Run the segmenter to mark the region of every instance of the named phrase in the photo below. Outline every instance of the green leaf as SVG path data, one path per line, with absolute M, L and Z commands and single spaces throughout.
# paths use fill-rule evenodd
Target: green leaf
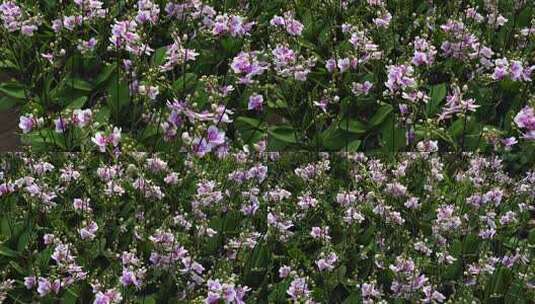
M 380 125 L 393 110 L 393 109 L 392 105 L 388 104 L 384 104 L 386 105 L 381 106 L 377 111 L 371 118 L 368 123 L 368 128 L 372 128 L 377 126 Z
M 77 109 L 81 109 L 84 105 L 87 100 L 87 96 L 82 96 L 77 98 L 68 104 L 65 108 L 66 109 L 73 109 L 71 110 Z
M 70 78 L 69 76 L 69 78 L 65 80 L 66 85 L 73 88 L 78 90 L 87 92 L 91 92 L 93 89 L 92 85 L 88 81 L 78 78 Z
M 528 235 L 528 243 L 531 245 L 535 245 L 535 228 L 533 229 L 531 229 Z
M 355 292 L 353 292 L 344 300 L 343 304 L 357 304 L 362 303 L 362 298 L 359 293 Z
M 95 80 L 95 86 L 99 86 L 109 80 L 112 74 L 115 70 L 117 66 L 117 65 L 115 62 L 114 64 L 108 65 L 101 71 Z
M 393 118 L 394 114 L 392 113 L 387 116 L 384 124 L 381 128 L 381 135 L 383 147 L 383 152 L 395 152 L 399 151 L 402 147 L 406 146 L 406 139 L 405 135 L 406 129 L 398 127 L 395 122 Z
M 155 304 L 157 303 L 156 299 L 154 295 L 150 295 L 148 296 L 142 296 L 137 298 L 136 303 L 141 304 Z
M 8 110 L 12 108 L 18 104 L 18 103 L 17 99 L 7 96 L 2 96 L 0 99 L 0 111 Z
M 124 108 L 129 102 L 129 89 L 127 83 L 123 81 L 117 81 L 117 75 L 115 75 L 113 80 L 110 82 L 110 86 L 108 88 L 108 92 L 110 96 L 108 100 L 108 105 L 114 115 L 118 115 L 122 108 Z
M 241 123 L 246 124 L 254 128 L 259 128 L 261 125 L 261 121 L 257 119 L 244 116 L 240 116 L 235 119 L 236 124 L 237 123 Z
M 295 134 L 295 130 L 292 127 L 288 126 L 278 126 L 274 127 L 270 127 L 268 130 L 268 134 L 272 136 L 274 138 L 283 142 L 288 143 L 297 143 L 297 139 Z
M 167 47 L 166 46 L 156 49 L 151 59 L 153 66 L 158 67 L 164 63 L 166 56 Z
M 61 300 L 61 303 L 71 304 L 75 304 L 76 303 L 79 296 L 78 292 L 74 288 L 70 287 L 72 288 L 67 288 L 67 291 L 63 296 Z
M 190 89 L 194 86 L 197 80 L 197 75 L 193 73 L 185 73 L 177 78 L 177 80 L 173 82 L 173 88 L 176 92 L 180 92 L 184 93 Z
M 352 133 L 358 134 L 362 134 L 366 133 L 366 125 L 363 123 L 355 119 L 347 118 L 342 120 L 339 123 L 339 127 L 343 130 Z
M 2 218 L 0 222 L 0 230 L 2 238 L 7 240 L 11 238 L 11 234 L 12 232 L 11 230 L 8 216 L 7 215 L 3 217 Z
M 50 247 L 45 249 L 41 252 L 39 254 L 37 257 L 36 262 L 37 260 L 37 265 L 41 268 L 45 268 L 48 264 L 50 260 L 53 250 L 54 249 Z
M 287 279 L 277 284 L 271 289 L 271 291 L 268 297 L 268 302 L 271 303 L 278 303 L 283 304 L 287 303 L 287 298 L 288 296 L 286 292 L 287 290 L 290 285 L 290 280 Z
M 0 248 L 0 255 L 3 255 L 9 257 L 16 257 L 20 254 L 18 252 L 10 248 L 3 246 L 1 247 Z
M 22 138 L 23 143 L 29 144 L 38 151 L 42 151 L 51 150 L 51 145 L 55 144 L 60 150 L 66 150 L 65 143 L 65 138 L 63 133 L 57 133 L 52 130 L 44 130 L 44 132 L 35 131 L 24 135 L 23 134 Z M 52 148 L 55 151 L 56 148 Z
M 348 152 L 357 150 L 360 145 L 360 141 L 357 134 L 344 131 L 335 124 L 333 124 L 319 135 L 322 143 L 322 146 L 328 150 L 335 151 L 339 151 L 341 150 L 346 151 L 346 146 Z
M 19 236 L 17 246 L 17 251 L 21 252 L 25 250 L 29 243 L 30 239 L 30 233 L 29 231 L 25 231 Z
M 446 83 L 443 83 L 435 85 L 431 88 L 430 98 L 431 97 L 430 101 L 427 103 L 426 108 L 426 112 L 428 116 L 432 116 L 436 113 L 438 109 L 440 104 L 445 97 L 447 93 L 447 88 Z
M 19 99 L 25 99 L 25 93 L 24 86 L 21 84 L 17 82 L 5 82 L 7 83 L 0 84 L 0 92 L 12 98 Z
M 26 275 L 26 271 L 18 264 L 14 261 L 10 261 L 9 263 L 13 268 L 14 269 L 20 274 L 22 275 Z
M 224 50 L 228 53 L 231 54 L 233 54 L 237 52 L 241 49 L 241 46 L 242 44 L 240 39 L 238 39 L 230 37 L 227 37 L 223 39 L 222 38 L 221 43 L 222 45 Z
M 102 123 L 106 123 L 109 119 L 110 115 L 110 110 L 107 106 L 103 106 L 96 114 L 95 117 L 95 121 L 96 121 L 102 124 Z
M 349 143 L 347 147 L 347 151 L 350 152 L 354 152 L 358 150 L 362 142 L 361 140 L 354 140 L 350 142 Z

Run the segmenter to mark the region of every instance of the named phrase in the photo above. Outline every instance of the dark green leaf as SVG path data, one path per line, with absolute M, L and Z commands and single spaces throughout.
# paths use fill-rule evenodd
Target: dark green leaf
M 17 82 L 8 82 L 0 84 L 0 92 L 12 98 L 19 99 L 25 99 L 25 90 L 23 85 Z
M 381 124 L 391 112 L 392 112 L 393 108 L 390 104 L 386 104 L 382 106 L 377 110 L 377 111 L 371 118 L 368 123 L 368 127 L 371 128 L 375 127 Z
M 95 86 L 99 86 L 104 83 L 110 78 L 112 74 L 115 70 L 117 66 L 115 63 L 114 64 L 108 65 L 100 72 L 95 80 Z
M 257 119 L 244 116 L 240 116 L 235 119 L 236 124 L 237 123 L 243 123 L 248 125 L 254 128 L 259 128 L 257 127 L 261 126 L 261 121 Z
M 75 99 L 68 104 L 66 105 L 65 109 L 73 109 L 71 110 L 78 109 L 82 109 L 82 108 L 87 100 L 87 96 L 82 96 L 80 97 Z
M 297 139 L 295 134 L 295 130 L 292 127 L 288 126 L 277 126 L 275 127 L 271 127 L 268 129 L 268 133 L 274 138 L 283 142 L 288 143 L 297 143 Z
M 87 92 L 91 92 L 93 88 L 91 84 L 89 82 L 79 78 L 69 78 L 65 80 L 65 82 L 67 85 L 68 86 L 78 90 Z
M 358 134 L 362 134 L 366 133 L 366 125 L 363 123 L 355 119 L 348 118 L 341 121 L 340 120 L 339 127 L 343 130 L 352 133 Z
M 429 102 L 427 103 L 426 108 L 426 112 L 428 116 L 431 116 L 437 113 L 438 108 L 442 101 L 445 97 L 447 93 L 447 87 L 445 83 L 441 83 L 441 84 L 434 85 L 431 89 L 430 98 L 431 98 Z
M 16 257 L 20 254 L 18 252 L 10 248 L 3 246 L 1 247 L 0 248 L 0 255 L 3 255 L 9 257 Z

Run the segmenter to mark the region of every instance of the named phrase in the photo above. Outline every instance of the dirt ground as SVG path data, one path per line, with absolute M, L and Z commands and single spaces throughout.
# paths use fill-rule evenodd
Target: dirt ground
M 4 152 L 15 151 L 20 150 L 20 141 L 16 133 L 20 131 L 18 128 L 19 115 L 17 109 L 9 109 L 11 110 L 0 111 L 0 152 Z M 8 75 L 0 73 L 0 83 L 9 79 Z
M 14 109 L 4 111 L 0 111 L 0 151 L 2 152 L 15 151 L 20 150 L 20 141 L 17 135 L 18 129 L 18 121 L 19 117 L 18 112 Z

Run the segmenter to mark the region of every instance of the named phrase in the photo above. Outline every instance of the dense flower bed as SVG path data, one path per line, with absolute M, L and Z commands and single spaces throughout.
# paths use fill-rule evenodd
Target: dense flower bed
M 37 149 L 61 151 L 112 150 L 125 147 L 146 151 L 188 151 L 203 155 L 209 152 L 220 153 L 248 143 L 273 151 L 290 150 L 329 151 L 462 151 L 515 149 L 529 151 L 535 138 L 534 87 L 532 80 L 534 69 L 535 31 L 533 2 L 526 0 L 474 0 L 436 1 L 428 0 L 364 1 L 268 0 L 101 1 L 96 0 L 53 1 L 3 0 L 0 5 L 2 40 L 0 47 L 0 68 L 15 78 L 0 85 L 0 107 L 22 105 L 20 126 L 24 141 Z
M 132 153 L 109 158 L 90 154 L 53 154 L 47 155 L 7 154 L 1 156 L 0 202 L 0 302 L 21 303 L 382 303 L 531 303 L 535 297 L 535 224 L 535 171 L 517 167 L 497 156 L 409 153 L 395 155 L 333 154 L 251 154 L 242 152 L 219 159 L 182 154 L 173 156 Z

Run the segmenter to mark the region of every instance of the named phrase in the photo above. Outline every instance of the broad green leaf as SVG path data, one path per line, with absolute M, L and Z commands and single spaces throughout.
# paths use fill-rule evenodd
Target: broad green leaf
M 110 115 L 110 111 L 109 107 L 105 106 L 104 106 L 96 113 L 95 117 L 95 121 L 99 122 L 100 123 L 106 123 L 109 119 Z
M 222 38 L 221 43 L 222 45 L 224 50 L 228 53 L 231 54 L 233 54 L 237 52 L 241 49 L 242 44 L 240 39 L 238 39 L 231 37 L 227 37 L 223 39 Z
M 248 125 L 254 128 L 257 128 L 261 127 L 261 121 L 257 119 L 249 117 L 244 116 L 240 116 L 235 119 L 235 122 L 239 123 L 243 123 Z
M 175 91 L 175 92 L 184 94 L 187 91 L 193 87 L 197 81 L 197 75 L 193 73 L 185 73 L 185 74 L 178 76 L 178 78 L 174 81 L 172 86 Z
M 288 126 L 278 126 L 274 127 L 270 127 L 268 130 L 269 135 L 276 139 L 286 143 L 297 143 L 297 139 L 295 134 L 295 130 L 292 127 Z
M 9 257 L 16 257 L 20 254 L 18 252 L 10 248 L 4 246 L 0 246 L 0 255 L 1 255 Z
M 383 152 L 396 152 L 403 148 L 406 144 L 406 139 L 405 135 L 406 129 L 397 126 L 393 118 L 394 113 L 392 113 L 386 117 L 385 122 L 381 128 L 381 136 L 383 147 Z
M 7 240 L 11 238 L 12 228 L 11 230 L 10 225 L 8 215 L 6 215 L 1 219 L 0 224 L 1 239 L 3 239 Z
M 353 292 L 344 300 L 343 304 L 358 304 L 362 303 L 362 297 L 359 293 L 355 292 Z
M 99 86 L 109 80 L 112 74 L 115 70 L 117 66 L 116 62 L 112 64 L 108 65 L 100 72 L 95 80 L 95 86 Z
M 291 280 L 286 279 L 286 280 L 276 284 L 270 291 L 268 298 L 269 303 L 285 304 L 289 302 L 287 300 L 288 296 L 286 292 L 287 291 L 289 286 L 290 286 Z
M 80 297 L 78 293 L 75 289 L 76 288 L 70 287 L 72 288 L 67 288 L 67 289 L 61 300 L 61 303 L 70 304 L 74 304 L 76 303 L 78 298 Z
M 328 128 L 320 134 L 322 145 L 325 149 L 332 151 L 347 151 L 355 151 L 360 146 L 360 142 L 357 137 L 359 136 L 354 133 L 347 132 L 333 124 Z
M 157 49 L 156 49 L 151 59 L 152 61 L 153 66 L 158 67 L 164 63 L 166 56 L 167 47 L 161 47 Z
M 339 123 L 339 127 L 343 130 L 352 133 L 358 134 L 362 134 L 366 133 L 367 129 L 365 124 L 355 119 L 347 118 L 342 120 Z
M 82 109 L 82 108 L 87 100 L 87 96 L 82 96 L 80 97 L 75 99 L 68 104 L 65 108 L 66 109 L 73 109 L 71 110 L 78 109 Z
M 137 299 L 135 303 L 142 304 L 155 304 L 157 303 L 156 299 L 154 295 L 150 295 L 146 296 L 143 296 L 137 297 Z
M 17 244 L 17 251 L 21 252 L 25 250 L 28 245 L 30 241 L 30 233 L 29 231 L 25 231 L 19 236 Z
M 430 100 L 426 105 L 426 112 L 428 116 L 431 116 L 437 113 L 440 104 L 445 97 L 447 93 L 447 87 L 445 83 L 441 83 L 441 84 L 434 85 L 431 89 L 430 96 Z
M 65 80 L 66 85 L 73 88 L 81 91 L 90 92 L 94 89 L 93 88 L 92 84 L 85 80 L 78 78 L 69 78 Z
M 124 108 L 129 102 L 129 89 L 127 83 L 123 81 L 117 81 L 117 75 L 115 75 L 108 88 L 109 97 L 108 102 L 108 107 L 113 111 L 111 111 L 114 115 L 118 115 L 122 108 Z
M 17 82 L 8 82 L 0 84 L 0 92 L 12 98 L 19 99 L 25 99 L 25 90 L 23 85 Z
M 393 110 L 393 107 L 389 104 L 385 104 L 379 108 L 371 118 L 368 123 L 368 128 L 372 128 L 377 126 L 381 124 Z

